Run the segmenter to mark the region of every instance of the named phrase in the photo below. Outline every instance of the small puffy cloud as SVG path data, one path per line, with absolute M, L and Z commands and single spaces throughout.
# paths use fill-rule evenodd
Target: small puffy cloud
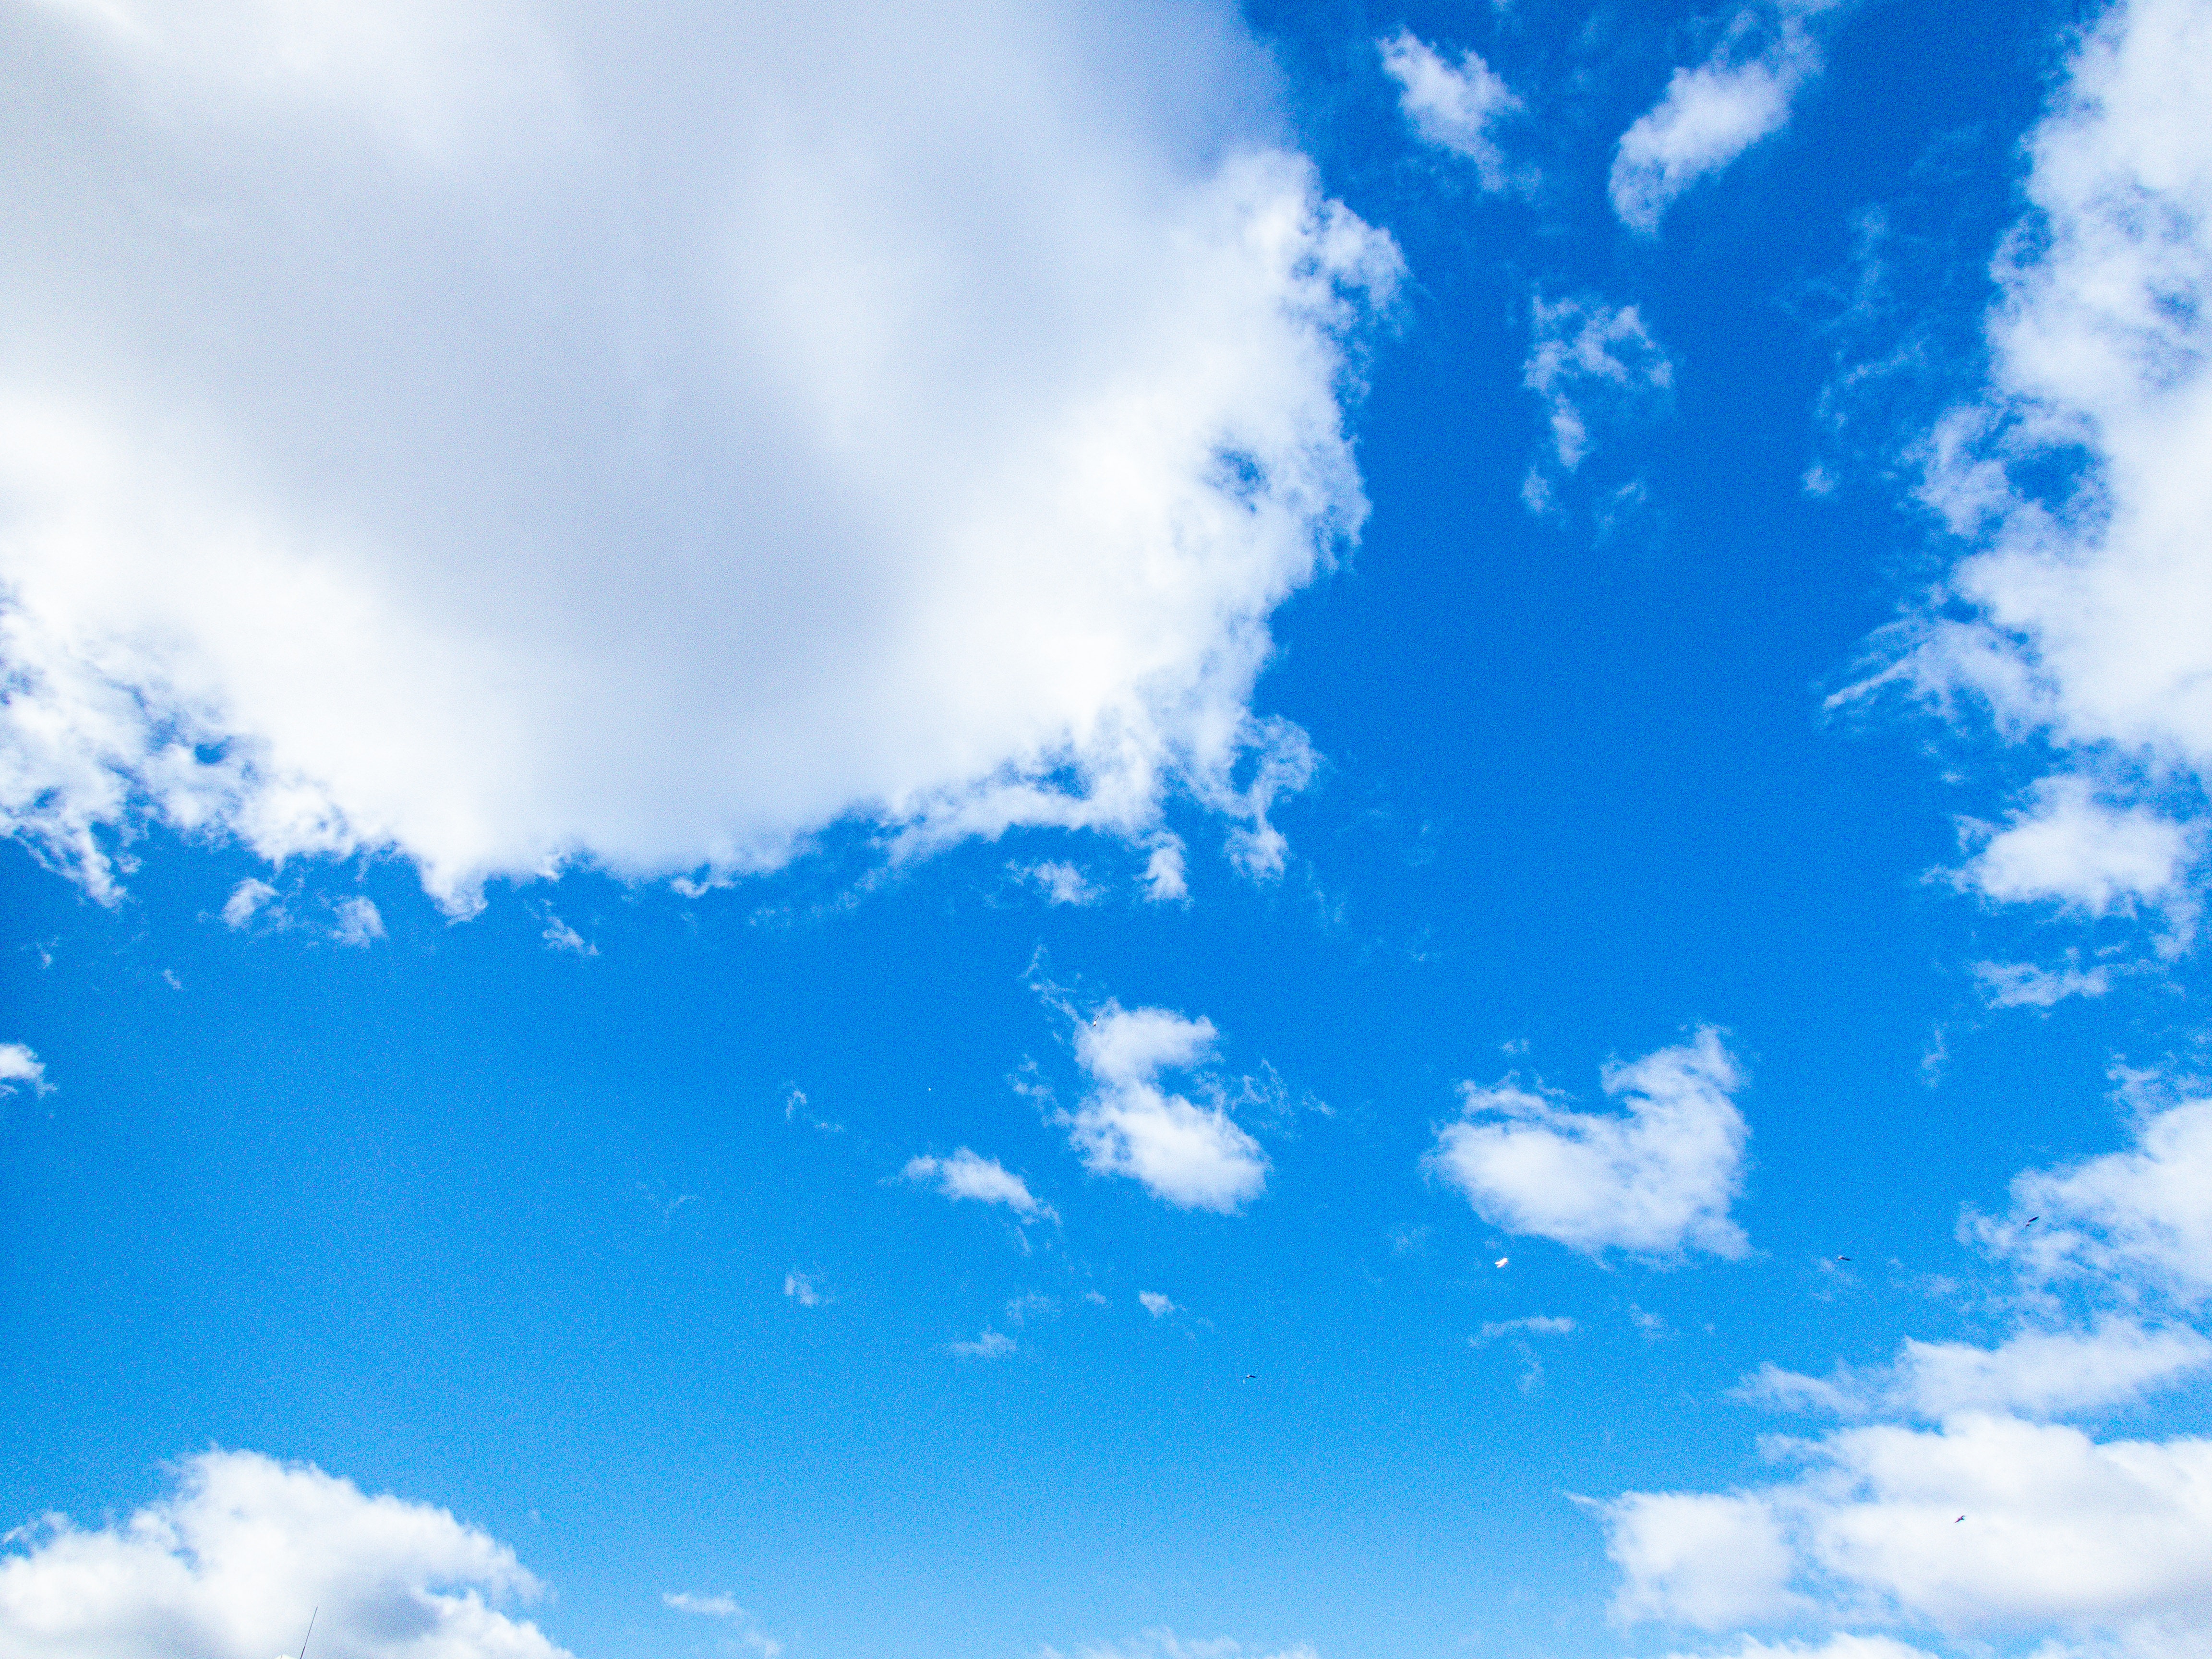
M 1084 906 L 1096 902 L 1102 896 L 1098 889 L 1090 883 L 1078 866 L 1063 860 L 1011 866 L 1016 875 L 1041 890 L 1053 905 Z
M 1841 1370 L 1825 1380 L 1766 1366 L 1745 1384 L 1747 1396 L 1856 1416 L 1897 1415 L 1936 1421 L 1963 1413 L 2003 1412 L 2044 1419 L 2128 1404 L 2212 1368 L 2212 1340 L 2186 1326 L 2148 1327 L 2130 1320 L 2107 1318 L 2087 1330 L 2023 1330 L 1990 1349 L 1959 1342 L 1929 1343 L 1908 1339 L 1890 1366 L 1870 1370 Z
M 1618 143 L 1609 181 L 1610 199 L 1622 222 L 1639 232 L 1654 233 L 1666 208 L 1680 194 L 1787 124 L 1796 96 L 1822 67 L 1820 46 L 1808 22 L 1838 3 L 1832 0 L 1759 0 L 1736 12 L 1714 54 L 1695 67 L 1676 68 L 1659 103 L 1633 123 Z
M 336 907 L 337 921 L 331 937 L 341 945 L 356 948 L 365 948 L 385 936 L 385 927 L 380 913 L 374 902 L 366 897 L 356 896 L 340 902 Z
M 2201 1631 L 2212 1615 L 2212 1441 L 2096 1441 L 2075 1427 L 1971 1414 L 1926 1431 L 1886 1425 L 1844 1431 L 1795 1451 L 1804 1465 L 1795 1479 L 1744 1495 L 1632 1494 L 1602 1508 L 1611 1555 L 1625 1570 L 1619 1612 L 1717 1629 L 1778 1618 L 1812 1606 L 1885 1608 L 1893 1618 L 1972 1638 L 2038 1628 L 2096 1632 Z
M 963 1146 L 945 1160 L 926 1156 L 912 1158 L 902 1171 L 902 1180 L 932 1186 L 947 1198 L 1004 1205 L 1026 1220 L 1058 1220 L 1056 1212 L 1031 1194 L 1023 1177 L 1000 1164 Z
M 1933 710 L 2002 744 L 2056 748 L 2064 769 L 2038 788 L 1964 872 L 1971 887 L 1994 901 L 2056 902 L 2092 914 L 2180 908 L 2202 876 L 2203 787 L 2212 775 L 2212 571 L 2203 526 L 2212 520 L 2212 309 L 2200 301 L 2212 284 L 2212 127 L 2187 115 L 2212 103 L 2212 14 L 2197 0 L 2121 0 L 2074 37 L 2065 77 L 2027 143 L 2028 211 L 2001 245 L 1994 269 L 2002 292 L 1984 319 L 1990 368 L 1982 388 L 1934 425 L 1923 449 L 1921 497 L 1957 538 L 1960 557 L 1877 644 L 1877 671 L 1839 698 L 1887 685 L 1904 688 Z
M 1441 1128 L 1426 1163 L 1431 1170 L 1462 1191 L 1486 1221 L 1512 1232 L 1545 1237 L 1593 1256 L 1612 1248 L 1661 1261 L 1696 1250 L 1731 1259 L 1745 1255 L 1749 1243 L 1727 1212 L 1741 1186 L 1747 1126 L 1730 1097 L 1744 1079 L 1714 1030 L 1706 1027 L 1688 1043 L 1660 1050 L 1630 1065 L 1608 1064 L 1602 1075 L 1606 1092 L 1622 1100 L 1620 1113 L 1582 1113 L 1508 1080 L 1489 1088 L 1464 1084 L 1465 1115 Z
M 783 1285 L 783 1294 L 801 1306 L 809 1308 L 819 1306 L 827 1299 L 813 1276 L 794 1270 L 787 1273 Z
M 1153 902 L 1174 902 L 1187 900 L 1188 891 L 1184 848 L 1179 838 L 1170 836 L 1157 842 L 1150 850 L 1144 875 L 1147 901 Z
M 1479 1345 L 1492 1341 L 1502 1336 L 1516 1334 L 1565 1335 L 1572 1334 L 1577 1328 L 1576 1320 L 1564 1316 L 1530 1316 L 1505 1321 L 1484 1322 L 1477 1336 L 1469 1340 Z
M 1400 86 L 1400 106 L 1421 138 L 1471 161 L 1486 191 L 1506 189 L 1509 180 L 1504 157 L 1490 130 L 1522 108 L 1522 103 L 1477 53 L 1468 49 L 1455 68 L 1407 29 L 1377 44 L 1385 71 Z
M 1155 1321 L 1177 1310 L 1177 1304 L 1164 1294 L 1146 1291 L 1139 1293 L 1138 1299 L 1144 1309 Z
M 507 1547 L 435 1506 L 364 1492 L 308 1465 L 286 1465 L 250 1452 L 209 1451 L 183 1462 L 172 1491 L 122 1521 L 87 1531 L 57 1516 L 10 1534 L 0 1556 L 0 1650 L 14 1659 L 262 1659 L 296 1650 L 313 1611 L 316 1646 L 352 1659 L 570 1659 L 533 1625 L 500 1609 L 537 1596 L 539 1587 Z
M 2057 969 L 2045 969 L 2031 963 L 2011 963 L 1986 961 L 1971 964 L 1986 1004 L 1994 1008 L 2030 1006 L 2046 1009 L 2073 995 L 2093 999 L 2106 994 L 2112 987 L 2112 969 L 2104 964 L 2084 969 L 2071 964 Z
M 390 849 L 458 912 L 495 876 L 528 879 L 578 860 L 633 878 L 773 868 L 848 816 L 880 826 L 894 858 L 1020 825 L 1091 828 L 1145 844 L 1177 799 L 1233 824 L 1258 868 L 1280 855 L 1264 799 L 1235 781 L 1299 748 L 1250 708 L 1277 607 L 1328 569 L 1367 513 L 1345 418 L 1353 343 L 1387 303 L 1401 267 L 1395 245 L 1322 194 L 1311 161 L 1282 148 L 1273 66 L 1231 0 L 1036 1 L 1018 26 L 977 0 L 826 3 L 722 9 L 713 28 L 660 34 L 608 4 L 493 8 L 178 5 L 65 5 L 10 64 L 10 100 L 52 139 L 11 158 L 13 234 L 43 256 L 0 272 L 0 823 L 112 898 L 115 843 L 150 823 L 239 842 L 271 860 Z M 502 234 L 470 237 L 459 203 L 501 202 Z
M 2052 902 L 2100 917 L 2117 910 L 2131 914 L 2138 905 L 2168 906 L 2184 893 L 2185 872 L 2196 856 L 2197 833 L 2191 828 L 2143 805 L 2117 806 L 2098 800 L 2089 780 L 2072 775 L 2045 779 L 2003 828 L 1994 830 L 1956 877 L 1960 884 L 1996 902 Z
M 1019 1326 L 1032 1319 L 1053 1315 L 1058 1311 L 1058 1304 L 1051 1297 L 1032 1291 L 1012 1298 L 1006 1304 L 1004 1312 L 1010 1323 Z
M 987 1328 L 973 1340 L 956 1340 L 947 1345 L 949 1352 L 963 1358 L 996 1359 L 1014 1352 L 1018 1345 L 1012 1338 Z
M 1593 301 L 1565 299 L 1547 302 L 1540 296 L 1532 301 L 1532 344 L 1522 381 L 1546 405 L 1558 465 L 1570 472 L 1580 465 L 1591 444 L 1586 410 L 1595 403 L 1633 405 L 1667 392 L 1672 386 L 1672 362 L 1651 335 L 1634 306 L 1611 307 Z
M 1269 1162 L 1255 1139 L 1237 1124 L 1219 1099 L 1202 1106 L 1159 1086 L 1162 1071 L 1189 1071 L 1210 1055 L 1218 1035 L 1211 1022 L 1155 1007 L 1125 1010 L 1111 1000 L 1076 1028 L 1076 1058 L 1091 1079 L 1094 1089 L 1065 1121 L 1087 1168 L 1097 1173 L 1133 1176 L 1158 1198 L 1178 1207 L 1231 1212 L 1263 1191 Z
M 31 1048 L 21 1042 L 0 1043 L 0 1096 L 13 1093 L 17 1085 L 27 1084 L 34 1091 L 42 1094 L 49 1091 L 52 1086 L 45 1081 L 46 1066 Z
M 276 888 L 255 878 L 240 881 L 228 898 L 220 915 L 226 926 L 234 930 L 245 927 L 265 907 L 276 898 Z

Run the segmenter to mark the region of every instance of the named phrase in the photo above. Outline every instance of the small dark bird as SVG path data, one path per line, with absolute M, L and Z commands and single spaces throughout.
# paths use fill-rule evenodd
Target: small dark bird
M 1835 1260 L 1844 1262 L 1849 1262 L 1853 1259 L 1845 1255 L 1838 1255 Z
M 1256 1374 L 1247 1374 L 1243 1380 L 1256 1380 Z
M 2025 1225 L 2031 1225 L 2034 1224 L 2036 1221 L 2039 1219 L 2039 1216 L 2035 1216 L 2028 1218 Z
M 1963 1514 L 1956 1518 L 1954 1524 L 1963 1522 L 1966 1517 Z

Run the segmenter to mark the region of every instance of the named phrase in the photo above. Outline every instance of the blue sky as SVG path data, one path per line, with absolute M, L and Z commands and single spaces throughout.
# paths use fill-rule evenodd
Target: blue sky
M 2195 0 L 2059 6 L 1044 5 L 318 8 L 286 0 L 26 0 L 4 17 L 11 257 L 0 268 L 0 1659 L 296 1654 L 311 1612 L 323 1659 L 873 1658 L 2179 1659 L 2212 1629 L 2212 1124 L 2198 989 L 2212 757 L 2212 9 Z

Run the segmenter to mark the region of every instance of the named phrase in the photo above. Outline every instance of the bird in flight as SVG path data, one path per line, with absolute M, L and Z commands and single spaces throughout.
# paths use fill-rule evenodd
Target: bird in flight
M 1956 1518 L 1954 1524 L 1963 1522 L 1966 1517 L 1963 1514 Z
M 1846 1255 L 1838 1255 L 1835 1259 L 1839 1261 L 1848 1263 L 1853 1259 Z
M 1494 1267 L 1501 1269 L 1507 1267 L 1510 1257 L 1500 1256 L 1494 1263 Z

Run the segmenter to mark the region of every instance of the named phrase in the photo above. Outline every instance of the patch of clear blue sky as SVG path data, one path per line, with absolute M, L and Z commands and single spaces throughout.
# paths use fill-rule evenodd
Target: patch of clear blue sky
M 2105 1064 L 2185 1044 L 2191 984 L 2033 1013 L 1980 1012 L 1965 964 L 2052 947 L 2028 921 L 1987 916 L 1922 873 L 1954 855 L 1953 814 L 1990 811 L 2014 779 L 1974 753 L 1959 785 L 1912 722 L 1826 723 L 1819 705 L 1932 555 L 1893 470 L 1911 416 L 1968 381 L 1990 246 L 2017 212 L 2015 142 L 2037 110 L 2069 12 L 2057 5 L 1856 8 L 1789 130 L 1674 204 L 1656 243 L 1620 229 L 1602 195 L 1611 143 L 1704 45 L 1687 10 L 1256 6 L 1328 189 L 1401 239 L 1413 276 L 1399 333 L 1376 343 L 1357 426 L 1374 518 L 1348 567 L 1285 606 L 1260 706 L 1306 727 L 1328 765 L 1279 815 L 1294 851 L 1285 880 L 1255 888 L 1222 866 L 1218 824 L 1191 817 L 1193 905 L 1139 905 L 1125 848 L 1044 835 L 955 850 L 840 907 L 840 865 L 688 898 L 589 876 L 493 893 L 483 916 L 450 924 L 388 863 L 360 872 L 390 931 L 372 950 L 214 920 L 246 860 L 155 836 L 112 913 L 4 848 L 6 1037 L 32 1042 L 59 1089 L 0 1103 L 0 1516 L 121 1511 L 155 1490 L 159 1462 L 212 1443 L 306 1460 L 487 1525 L 556 1589 L 542 1621 L 583 1655 L 708 1650 L 659 1593 L 731 1591 L 797 1655 L 1016 1655 L 1156 1626 L 1353 1656 L 1619 1652 L 1660 1639 L 1608 1630 L 1600 1532 L 1565 1495 L 1753 1480 L 1770 1417 L 1726 1392 L 1763 1359 L 1814 1370 L 1885 1354 L 1900 1335 L 1983 1335 L 1954 1218 L 2024 1166 L 2112 1146 Z M 1644 1054 L 1702 1020 L 1726 1026 L 1750 1071 L 1749 1260 L 1661 1272 L 1500 1237 L 1419 1169 L 1457 1082 L 1519 1068 L 1591 1099 L 1602 1060 Z M 1290 1105 L 1260 1127 L 1275 1164 L 1267 1195 L 1238 1218 L 1182 1213 L 1082 1168 L 1014 1076 L 1079 1097 L 1065 1024 L 1033 988 L 1036 971 L 1076 994 L 1212 1018 L 1231 1076 L 1275 1068 Z M 1540 522 L 1519 501 L 1540 422 L 1521 376 L 1535 292 L 1634 304 L 1677 366 L 1671 413 L 1601 440 L 1595 477 L 1644 479 L 1648 505 L 1600 534 L 1589 489 Z M 1534 200 L 1494 198 L 1402 130 L 1371 42 L 1404 22 L 1446 48 L 1477 47 L 1533 106 L 1508 145 L 1543 168 Z M 891 1182 L 908 1158 L 964 1145 L 1021 1171 L 1063 1220 L 1030 1227 Z M 1840 435 L 1814 416 L 1830 377 L 1912 335 L 1929 349 Z M 1047 908 L 1005 865 L 1068 856 L 1120 885 L 1092 908 Z M 1886 210 L 1887 309 L 1841 322 L 1870 209 Z M 1543 1313 L 1579 1324 L 1530 1348 L 1468 1343 L 1482 1322 Z M 945 1347 L 989 1326 L 1017 1337 L 1011 1357 L 963 1363 Z M 355 890 L 352 869 L 307 868 L 298 911 Z M 544 947 L 549 906 L 598 948 L 588 958 Z M 1843 479 L 1826 501 L 1799 487 L 1815 460 Z M 1941 1025 L 1948 1066 L 1931 1089 L 1921 1057 Z M 1839 1252 L 1873 1266 L 1840 1282 L 1816 1265 Z M 1032 1293 L 1057 1305 L 1012 1326 L 1006 1304 Z M 814 1308 L 783 1294 L 794 1269 L 826 1293 Z

